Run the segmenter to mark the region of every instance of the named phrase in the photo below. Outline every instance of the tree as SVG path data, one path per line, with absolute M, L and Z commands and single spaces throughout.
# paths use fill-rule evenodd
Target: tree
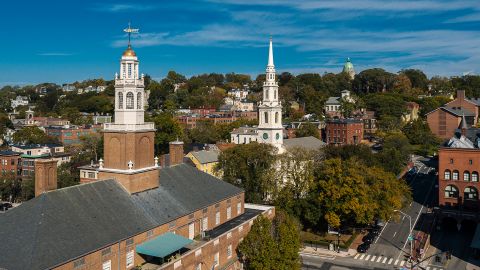
M 93 159 L 96 163 L 98 161 L 99 157 L 103 156 L 103 136 L 101 136 L 101 134 L 96 133 L 94 134 L 84 135 L 80 137 L 82 148 L 83 146 L 83 152 L 86 153 L 90 153 L 89 157 L 91 161 Z
M 261 214 L 254 222 L 250 231 L 238 248 L 246 269 L 258 269 L 293 270 L 300 269 L 299 250 L 300 246 L 299 225 L 295 219 L 281 211 L 277 211 L 275 218 L 272 222 Z
M 55 139 L 46 135 L 42 130 L 35 126 L 27 126 L 18 131 L 14 133 L 13 137 L 13 141 L 16 143 L 29 144 L 41 144 L 55 142 Z
M 426 155 L 431 154 L 436 151 L 441 142 L 431 131 L 427 123 L 420 119 L 411 122 L 405 125 L 402 129 L 402 131 L 406 136 L 411 144 L 420 146 L 419 153 Z
M 253 203 L 265 203 L 271 194 L 275 192 L 276 185 L 274 177 L 275 148 L 268 144 L 260 144 L 256 142 L 246 144 L 237 145 L 222 152 L 219 157 L 219 161 L 216 168 L 217 171 L 222 171 L 224 176 L 224 180 L 230 183 L 245 189 L 245 201 Z
M 382 169 L 377 167 L 370 167 L 354 159 L 343 161 L 339 159 L 329 159 L 320 165 L 316 173 L 317 177 L 317 188 L 313 191 L 317 196 L 318 202 L 321 208 L 325 211 L 324 218 L 327 223 L 332 227 L 339 228 L 343 226 L 364 226 L 372 223 L 376 219 L 387 219 L 393 214 L 393 210 L 402 208 L 409 201 L 410 195 L 410 191 L 408 185 L 402 180 L 397 180 L 393 174 L 386 172 Z
M 80 173 L 78 169 L 71 163 L 67 163 L 60 165 L 57 169 L 58 188 L 63 188 L 71 186 L 78 185 L 80 182 L 79 175 Z
M 418 88 L 423 90 L 427 90 L 428 83 L 428 79 L 424 72 L 420 70 L 416 69 L 405 69 L 400 72 L 400 74 L 403 74 L 408 77 L 410 81 L 413 88 Z
M 168 151 L 169 142 L 173 141 L 177 139 L 183 139 L 184 137 L 183 129 L 178 122 L 174 119 L 172 115 L 167 113 L 162 113 L 153 117 L 153 121 L 155 124 L 156 129 L 155 136 L 155 142 L 156 150 L 157 154 L 167 153 Z
M 412 154 L 412 148 L 407 137 L 400 132 L 393 132 L 395 133 L 390 133 L 385 136 L 383 144 L 383 148 L 381 152 L 377 154 L 378 159 L 383 168 L 388 171 L 397 174 L 402 170 L 410 159 L 410 155 Z
M 388 91 L 392 89 L 395 78 L 395 74 L 390 73 L 380 68 L 375 68 L 369 69 L 363 71 L 356 75 L 353 84 L 353 88 L 355 92 L 360 93 L 364 93 L 369 94 L 367 93 L 383 92 Z
M 316 138 L 320 138 L 320 134 L 318 128 L 315 124 L 308 122 L 304 123 L 303 122 L 299 128 L 295 130 L 295 136 L 298 137 L 305 137 L 312 136 Z
M 397 75 L 394 82 L 393 86 L 393 90 L 398 93 L 410 93 L 410 92 L 412 89 L 412 84 L 408 76 L 402 73 L 398 75 Z
M 192 142 L 197 143 L 201 143 L 205 144 L 214 143 L 220 140 L 220 136 L 215 125 L 212 121 L 208 120 L 204 120 L 200 121 L 196 121 L 196 127 L 187 131 L 188 137 Z

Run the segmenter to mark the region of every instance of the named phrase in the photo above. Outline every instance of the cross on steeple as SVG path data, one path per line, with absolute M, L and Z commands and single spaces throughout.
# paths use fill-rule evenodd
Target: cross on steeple
M 130 48 L 131 44 L 130 46 L 131 38 L 131 34 L 134 33 L 132 34 L 137 34 L 139 31 L 139 29 L 137 29 L 131 28 L 131 25 L 129 21 L 128 26 L 128 28 L 124 28 L 126 29 L 122 30 L 128 34 L 128 45 Z

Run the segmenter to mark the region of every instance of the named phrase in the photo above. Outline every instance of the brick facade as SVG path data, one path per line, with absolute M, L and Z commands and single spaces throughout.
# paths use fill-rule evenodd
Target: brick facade
M 439 206 L 441 207 L 471 210 L 480 210 L 480 205 L 478 199 L 479 182 L 480 164 L 480 149 L 445 148 L 440 148 L 439 153 L 438 178 L 439 186 Z
M 57 189 L 57 160 L 36 160 L 35 163 L 35 196 L 38 196 L 43 193 L 49 191 Z
M 360 143 L 363 138 L 364 126 L 363 121 L 355 119 L 336 119 L 332 120 L 327 120 L 326 125 L 325 131 L 326 135 L 326 142 L 329 144 L 341 145 L 356 144 Z
M 126 170 L 128 169 L 128 161 L 133 161 L 134 165 L 133 169 L 149 167 L 154 166 L 154 131 L 149 131 L 147 132 L 104 132 L 104 152 L 105 168 L 113 169 Z

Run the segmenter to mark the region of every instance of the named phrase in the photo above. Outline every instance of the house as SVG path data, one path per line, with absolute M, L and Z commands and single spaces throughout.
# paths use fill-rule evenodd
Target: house
M 404 114 L 403 114 L 401 118 L 404 123 L 408 123 L 417 120 L 419 116 L 419 111 L 420 107 L 418 103 L 414 102 L 406 102 L 407 112 Z
M 189 152 L 186 156 L 190 159 L 198 170 L 202 171 L 211 175 L 216 175 L 214 171 L 214 168 L 217 163 L 218 165 L 218 159 L 220 152 L 217 150 L 202 150 L 198 151 L 193 151 Z
M 340 97 L 329 97 L 325 103 L 324 108 L 325 114 L 330 117 L 340 117 L 342 116 L 341 109 L 341 101 L 344 100 L 350 102 L 354 102 L 354 101 L 350 94 L 350 91 L 346 90 L 343 90 Z
M 31 144 L 27 145 L 21 144 L 16 144 L 11 146 L 11 151 L 20 153 L 21 163 L 21 170 L 22 178 L 29 178 L 35 174 L 35 162 L 39 160 L 56 160 L 58 167 L 62 164 L 70 162 L 71 158 L 70 154 L 65 152 L 63 145 L 57 144 Z
M 101 131 L 101 125 L 91 126 L 90 125 L 82 126 L 65 125 L 63 126 L 50 126 L 45 128 L 46 134 L 50 136 L 54 137 L 64 145 L 81 144 L 81 136 L 87 136 L 97 134 Z
M 21 175 L 22 169 L 21 154 L 23 153 L 9 150 L 4 150 L 0 151 L 0 162 L 1 172 L 3 176 L 8 175 L 14 176 L 15 178 L 19 178 Z
M 480 99 L 476 98 L 466 98 L 464 90 L 457 90 L 457 97 L 452 101 L 426 114 L 428 124 L 433 134 L 442 139 L 449 139 L 452 133 L 453 135 L 462 120 L 462 116 L 465 116 L 468 127 L 476 125 L 478 123 L 478 119 L 480 103 Z
M 326 136 L 326 142 L 329 144 L 341 145 L 354 144 L 359 144 L 363 140 L 364 130 L 364 125 L 362 120 L 356 119 L 331 119 L 326 121 L 326 126 L 325 130 Z
M 28 106 L 29 102 L 28 97 L 24 96 L 17 96 L 15 97 L 17 98 L 9 100 L 11 101 L 11 107 L 14 109 L 20 106 Z

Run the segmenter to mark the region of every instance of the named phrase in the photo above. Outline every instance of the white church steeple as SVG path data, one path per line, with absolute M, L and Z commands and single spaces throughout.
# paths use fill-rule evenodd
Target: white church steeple
M 266 69 L 266 79 L 263 86 L 263 99 L 258 106 L 259 110 L 259 116 L 258 136 L 257 141 L 260 142 L 272 144 L 280 149 L 283 143 L 282 109 L 281 104 L 279 101 L 278 92 L 278 85 L 276 79 L 275 68 L 274 64 L 272 39 L 270 37 L 269 48 L 269 52 L 268 61 Z

